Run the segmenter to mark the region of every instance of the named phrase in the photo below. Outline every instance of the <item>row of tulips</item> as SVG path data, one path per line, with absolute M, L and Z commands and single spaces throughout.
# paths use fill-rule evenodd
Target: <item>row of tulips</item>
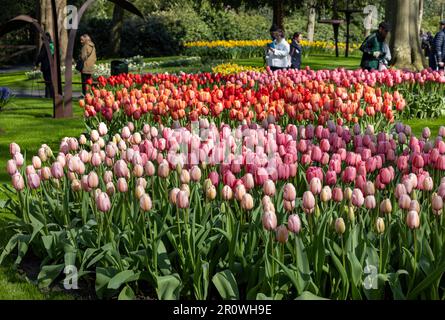
M 65 267 L 75 265 L 82 280 L 94 283 L 98 297 L 134 298 L 137 294 L 156 295 L 160 299 L 195 298 L 200 299 L 213 298 L 290 299 L 309 292 L 319 296 L 337 299 L 388 298 L 444 298 L 442 275 L 445 267 L 445 254 L 442 249 L 445 235 L 442 213 L 445 194 L 445 128 L 441 128 L 438 137 L 432 138 L 427 127 L 420 138 L 413 136 L 409 126 L 398 123 L 390 133 L 376 132 L 370 124 L 363 131 L 358 124 L 351 128 L 328 121 L 325 126 L 281 126 L 270 123 L 264 129 L 255 124 L 232 128 L 224 123 L 219 127 L 203 118 L 194 128 L 173 128 L 143 124 L 141 131 L 131 121 L 114 136 L 103 122 L 86 135 L 63 139 L 57 156 L 44 144 L 28 164 L 17 143 L 10 144 L 11 158 L 6 165 L 13 184 L 2 189 L 9 198 L 6 207 L 13 215 L 8 227 L 15 232 L 0 256 L 0 263 L 16 249 L 18 265 L 30 249 L 43 260 L 38 278 L 41 285 L 48 286 L 59 278 Z
M 102 89 L 93 89 L 80 103 L 89 126 L 94 126 L 104 119 L 111 122 L 112 131 L 122 126 L 128 119 L 135 120 L 139 123 L 152 121 L 170 125 L 175 120 L 184 125 L 191 121 L 196 121 L 201 117 L 211 117 L 219 123 L 226 122 L 233 126 L 245 120 L 248 123 L 274 121 L 284 126 L 291 122 L 302 122 L 324 124 L 330 119 L 335 119 L 340 124 L 351 122 L 365 124 L 372 123 L 379 129 L 394 121 L 396 113 L 402 112 L 407 103 L 397 90 L 392 93 L 363 84 L 356 83 L 352 86 L 340 86 L 320 80 L 308 80 L 303 83 L 294 82 L 286 76 L 274 83 L 256 85 L 253 79 L 249 85 L 246 79 L 245 84 L 228 82 L 213 87 L 201 88 L 192 85 L 176 85 L 168 81 L 158 86 L 143 84 L 140 90 L 136 88 L 130 89 L 124 88 L 113 91 Z
M 377 72 L 370 72 L 362 69 L 352 70 L 339 69 L 314 71 L 307 68 L 303 70 L 293 70 L 278 71 L 273 73 L 268 70 L 264 72 L 243 72 L 233 75 L 224 75 L 220 73 L 178 74 L 155 74 L 136 75 L 130 74 L 115 76 L 109 78 L 99 77 L 99 87 L 113 92 L 124 87 L 128 89 L 141 88 L 144 84 L 158 88 L 178 89 L 181 87 L 190 85 L 196 90 L 213 90 L 215 85 L 219 87 L 229 82 L 247 88 L 253 88 L 257 91 L 260 86 L 266 88 L 270 91 L 277 88 L 302 85 L 310 87 L 315 83 L 323 84 L 333 84 L 338 87 L 345 87 L 348 91 L 358 84 L 381 88 L 383 92 L 389 91 L 390 93 L 396 90 L 400 91 L 407 101 L 408 108 L 404 110 L 403 115 L 407 117 L 418 117 L 422 118 L 435 117 L 442 115 L 444 107 L 444 90 L 442 85 L 445 81 L 444 73 L 426 69 L 420 72 L 412 72 L 393 69 Z

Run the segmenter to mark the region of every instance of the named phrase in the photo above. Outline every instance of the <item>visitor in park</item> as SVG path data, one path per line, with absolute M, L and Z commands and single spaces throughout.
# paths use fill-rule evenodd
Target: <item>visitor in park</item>
M 40 51 L 35 64 L 35 69 L 37 69 L 39 65 L 45 82 L 45 98 L 53 98 L 54 92 L 53 94 L 53 89 L 51 73 L 50 62 L 48 58 L 46 47 L 44 42 L 42 44 Z M 46 31 L 45 36 L 49 42 L 49 47 L 52 57 L 54 54 L 54 45 L 50 34 Z M 41 39 L 44 41 L 44 38 Z
M 431 32 L 422 32 L 421 35 L 421 46 L 424 51 L 424 53 L 425 57 L 429 57 L 430 55 L 432 40 L 433 38 Z
M 80 39 L 82 46 L 80 57 L 80 61 L 81 67 L 78 68 L 81 69 L 82 95 L 86 95 L 87 81 L 92 78 L 95 62 L 96 64 L 96 51 L 95 46 L 91 39 L 89 35 L 83 34 Z
M 302 37 L 300 32 L 296 32 L 293 36 L 292 41 L 290 45 L 291 66 L 291 68 L 299 70 L 301 68 L 302 52 L 303 48 L 300 42 Z
M 280 69 L 285 69 L 290 67 L 290 46 L 284 36 L 284 33 L 282 29 L 278 29 L 273 32 L 273 36 L 275 40 L 273 40 L 272 44 L 268 46 L 266 53 L 266 57 L 267 67 L 268 65 L 273 72 Z
M 384 42 L 382 48 L 383 57 L 379 62 L 379 71 L 383 71 L 388 69 L 389 64 L 392 58 L 389 46 L 388 45 L 386 42 Z
M 378 70 L 381 62 L 384 60 L 387 55 L 384 51 L 384 42 L 386 38 L 388 33 L 391 29 L 389 24 L 385 22 L 380 22 L 378 30 L 370 34 L 364 41 L 360 47 L 360 49 L 363 53 L 362 59 L 360 64 L 361 68 L 371 71 L 372 70 Z
M 434 70 L 442 70 L 444 69 L 445 47 L 445 20 L 440 21 L 440 29 L 436 34 L 433 41 L 433 44 L 429 60 L 429 66 Z

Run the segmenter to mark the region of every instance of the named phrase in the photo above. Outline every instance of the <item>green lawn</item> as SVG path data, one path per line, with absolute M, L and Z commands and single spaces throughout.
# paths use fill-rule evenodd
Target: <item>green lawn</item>
M 52 102 L 47 99 L 17 98 L 0 113 L 0 183 L 9 183 L 9 177 L 5 171 L 6 162 L 9 158 L 9 144 L 14 141 L 20 145 L 22 149 L 29 156 L 34 155 L 41 144 L 46 143 L 56 152 L 61 138 L 68 136 L 78 137 L 84 129 L 81 110 L 75 101 L 74 106 L 75 116 L 70 119 L 52 119 Z M 26 280 L 24 276 L 19 276 L 15 270 L 7 267 L 0 267 L 0 299 L 69 299 L 74 297 L 60 293 L 43 293 L 33 284 Z M 327 56 L 318 56 L 305 59 L 303 65 L 309 64 L 313 69 L 328 68 L 335 68 L 341 66 L 352 68 L 358 67 L 359 58 L 355 57 L 346 59 Z M 404 122 L 411 125 L 415 133 L 419 135 L 424 127 L 429 126 L 435 136 L 441 125 L 445 125 L 445 117 L 434 120 L 427 120 L 411 119 Z M 210 66 L 190 66 L 188 67 L 175 67 L 151 70 L 154 72 L 178 72 L 182 70 L 186 72 L 211 71 Z M 23 72 L 22 75 L 16 74 L 0 75 L 0 85 L 10 85 L 25 81 Z M 233 61 L 240 64 L 262 66 L 264 62 L 260 59 L 244 59 Z M 5 213 L 0 213 L 0 249 L 6 244 L 7 236 L 1 226 Z

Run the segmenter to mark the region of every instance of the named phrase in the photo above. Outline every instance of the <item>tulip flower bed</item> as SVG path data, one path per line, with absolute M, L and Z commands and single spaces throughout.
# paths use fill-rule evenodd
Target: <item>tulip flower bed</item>
M 30 251 L 42 259 L 38 280 L 42 287 L 62 279 L 64 268 L 75 266 L 80 280 L 94 284 L 98 297 L 132 298 L 142 295 L 164 299 L 207 299 L 212 298 L 293 299 L 307 292 L 332 299 L 398 299 L 411 298 L 444 299 L 442 275 L 445 269 L 445 254 L 442 250 L 445 234 L 442 212 L 445 193 L 445 127 L 434 139 L 426 127 L 421 138 L 413 136 L 409 127 L 399 123 L 385 131 L 377 132 L 372 125 L 347 127 L 328 120 L 325 125 L 279 125 L 266 118 L 262 126 L 252 123 L 239 126 L 216 125 L 203 118 L 184 127 L 171 128 L 156 124 L 128 123 L 115 134 L 103 122 L 78 138 L 64 138 L 56 155 L 44 144 L 29 161 L 20 151 L 20 146 L 12 142 L 7 169 L 13 184 L 2 189 L 9 199 L 5 207 L 15 216 L 8 224 L 15 233 L 0 255 L 0 262 L 15 251 L 18 265 Z
M 111 127 L 120 127 L 129 120 L 161 122 L 169 126 L 173 120 L 181 120 L 182 126 L 189 120 L 194 121 L 203 115 L 215 118 L 218 123 L 225 122 L 233 125 L 242 120 L 261 122 L 269 115 L 275 117 L 280 125 L 285 125 L 293 121 L 320 124 L 324 124 L 329 119 L 335 118 L 340 124 L 350 122 L 376 125 L 375 130 L 384 129 L 377 126 L 380 119 L 391 122 L 396 118 L 413 118 L 437 117 L 445 111 L 443 98 L 445 77 L 442 73 L 425 70 L 417 73 L 389 70 L 382 72 L 371 72 L 360 70 L 324 70 L 314 71 L 307 69 L 301 71 L 293 70 L 272 72 L 244 72 L 233 75 L 223 75 L 219 73 L 186 74 L 172 75 L 165 74 L 127 75 L 99 79 L 99 87 L 95 89 L 80 102 L 89 126 L 95 126 L 101 121 L 112 122 Z
M 248 122 L 264 122 L 266 118 L 272 117 L 280 124 L 284 126 L 294 121 L 319 124 L 325 124 L 328 119 L 335 119 L 339 124 L 360 122 L 363 126 L 371 122 L 378 131 L 393 122 L 396 114 L 404 109 L 406 102 L 397 90 L 385 91 L 381 88 L 373 88 L 376 82 L 365 83 L 345 79 L 347 72 L 320 73 L 307 70 L 300 72 L 289 71 L 281 73 L 261 73 L 249 72 L 231 76 L 224 76 L 220 74 L 144 75 L 129 75 L 99 79 L 101 89 L 94 89 L 79 103 L 83 109 L 88 127 L 95 126 L 102 120 L 111 122 L 111 128 L 120 127 L 129 120 L 157 122 L 169 125 L 178 120 L 183 126 L 189 121 L 195 121 L 200 117 L 212 117 L 218 124 L 224 122 L 234 126 L 244 120 Z M 329 74 L 333 75 L 331 80 L 323 79 Z

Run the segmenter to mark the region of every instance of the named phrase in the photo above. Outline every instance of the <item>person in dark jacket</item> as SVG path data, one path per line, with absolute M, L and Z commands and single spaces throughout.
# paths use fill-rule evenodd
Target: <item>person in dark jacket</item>
M 291 66 L 291 68 L 299 70 L 301 68 L 302 54 L 303 48 L 300 42 L 301 40 L 301 33 L 297 32 L 293 35 L 292 41 L 290 45 Z
M 433 70 L 444 69 L 445 47 L 445 20 L 440 21 L 440 30 L 436 34 L 433 41 L 433 44 L 429 60 L 429 65 Z
M 36 68 L 40 65 L 40 69 L 43 75 L 45 83 L 45 98 L 53 98 L 54 92 L 52 82 L 51 74 L 50 61 L 49 61 L 45 44 L 43 43 L 41 47 L 40 51 L 35 64 Z M 51 53 L 52 57 L 54 54 L 54 45 L 50 35 L 47 31 L 45 36 L 48 40 Z
M 383 45 L 387 35 L 391 30 L 390 25 L 385 22 L 381 22 L 379 26 L 378 30 L 370 34 L 364 41 L 360 47 L 360 49 L 363 53 L 361 64 L 361 68 L 369 70 L 378 70 L 380 62 L 385 57 L 385 53 L 383 51 Z

